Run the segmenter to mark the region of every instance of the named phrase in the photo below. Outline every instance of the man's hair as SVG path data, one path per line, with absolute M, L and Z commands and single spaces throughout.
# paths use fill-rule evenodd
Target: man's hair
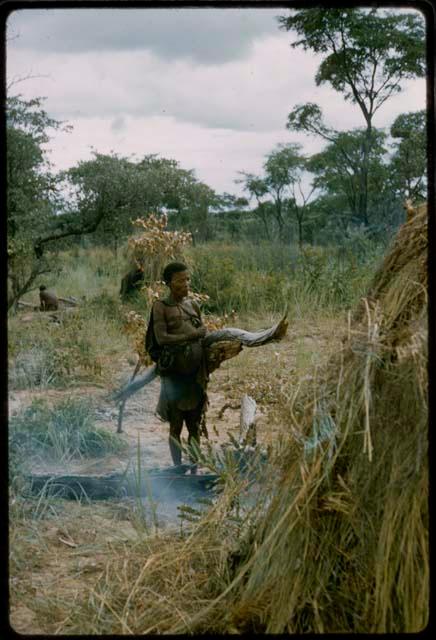
M 188 270 L 188 267 L 184 264 L 180 262 L 171 262 L 164 268 L 163 273 L 163 280 L 168 286 L 171 282 L 172 277 L 174 273 L 182 272 Z
M 40 285 L 39 290 L 41 291 L 46 290 L 46 286 L 44 285 Z

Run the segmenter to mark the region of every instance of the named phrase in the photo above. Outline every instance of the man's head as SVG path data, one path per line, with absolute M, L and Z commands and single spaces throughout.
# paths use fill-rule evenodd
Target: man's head
M 39 290 L 42 291 L 46 290 L 46 286 L 44 285 L 40 285 Z
M 181 299 L 188 295 L 190 278 L 187 266 L 180 262 L 172 262 L 166 266 L 163 272 L 163 277 L 164 281 L 170 289 L 172 294 L 175 299 Z

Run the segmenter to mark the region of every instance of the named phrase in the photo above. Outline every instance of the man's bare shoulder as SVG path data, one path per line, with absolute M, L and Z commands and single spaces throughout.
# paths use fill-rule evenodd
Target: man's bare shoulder
M 152 312 L 158 315 L 161 315 L 165 313 L 166 307 L 166 306 L 162 299 L 158 299 L 153 302 L 152 307 Z
M 182 302 L 182 306 L 186 309 L 192 312 L 192 311 L 199 314 L 200 310 L 198 303 L 194 300 L 188 297 L 185 297 Z

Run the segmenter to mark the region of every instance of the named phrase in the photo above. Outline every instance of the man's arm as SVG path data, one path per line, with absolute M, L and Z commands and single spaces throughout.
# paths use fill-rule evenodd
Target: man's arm
M 187 324 L 183 333 L 177 334 L 172 334 L 168 333 L 167 324 L 165 317 L 165 310 L 164 305 L 160 302 L 156 302 L 153 307 L 153 326 L 156 339 L 159 345 L 167 345 L 178 344 L 201 337 L 203 334 L 200 329 L 196 329 Z

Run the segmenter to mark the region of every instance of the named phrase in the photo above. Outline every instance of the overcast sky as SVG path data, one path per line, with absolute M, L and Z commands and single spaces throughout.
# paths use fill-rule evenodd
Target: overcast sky
M 284 8 L 245 8 L 217 9 L 193 8 L 187 9 L 83 9 L 18 10 L 8 17 L 7 80 L 12 95 L 19 93 L 25 98 L 46 96 L 45 108 L 49 115 L 73 125 L 72 133 L 57 133 L 49 144 L 50 158 L 56 168 L 65 169 L 91 157 L 91 147 L 101 153 L 114 152 L 137 159 L 151 153 L 178 160 L 183 168 L 195 170 L 196 176 L 218 192 L 242 193 L 234 182 L 239 170 L 261 174 L 265 155 L 280 143 L 301 142 L 305 152 L 312 153 L 322 148 L 322 143 L 315 138 L 287 131 L 285 127 L 288 114 L 295 105 L 311 101 L 321 104 L 327 124 L 341 130 L 364 125 L 359 107 L 344 102 L 340 95 L 327 87 L 316 87 L 314 77 L 320 60 L 311 53 L 289 48 L 294 35 L 278 29 L 276 16 L 287 14 Z M 424 79 L 404 82 L 404 91 L 387 102 L 375 116 L 375 127 L 388 127 L 399 113 L 425 108 L 425 83 Z M 18 81 L 28 75 L 37 76 Z

